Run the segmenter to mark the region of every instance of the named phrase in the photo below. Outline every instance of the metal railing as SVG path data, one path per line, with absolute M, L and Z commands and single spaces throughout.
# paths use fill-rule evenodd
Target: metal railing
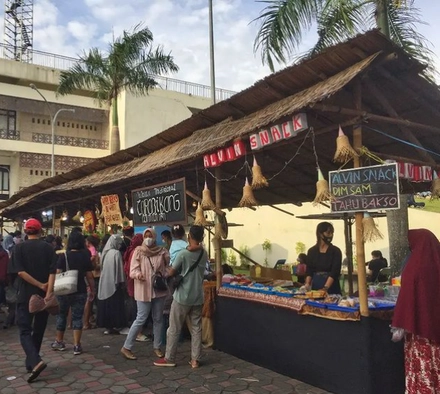
M 171 78 L 160 76 L 154 76 L 154 78 L 162 89 L 199 97 L 207 98 L 211 98 L 211 87 L 206 85 L 199 84 Z M 54 54 L 33 49 L 29 49 L 32 53 L 32 64 L 38 65 L 60 70 L 67 70 L 73 66 L 78 60 L 77 58 Z M 220 88 L 216 88 L 216 101 L 222 101 L 229 98 L 237 92 Z M 13 53 L 13 47 L 0 43 L 0 58 L 8 59 L 8 53 Z

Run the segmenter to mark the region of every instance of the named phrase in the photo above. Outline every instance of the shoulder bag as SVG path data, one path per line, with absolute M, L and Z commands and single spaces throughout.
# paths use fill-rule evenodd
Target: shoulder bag
M 175 276 L 173 285 L 176 290 L 181 284 L 185 276 L 194 270 L 199 263 L 203 255 L 204 251 L 203 247 L 202 249 L 199 256 L 197 260 L 190 268 L 186 273 L 185 275 L 181 275 L 179 274 Z
M 168 286 L 166 281 L 161 272 L 157 271 L 155 273 L 154 271 L 154 267 L 151 261 L 150 257 L 147 256 L 151 266 L 153 272 L 152 285 L 154 289 L 160 291 L 164 291 L 168 290 Z
M 54 294 L 57 296 L 68 295 L 77 292 L 78 276 L 78 270 L 69 270 L 68 260 L 67 255 L 67 251 L 65 254 L 64 252 L 66 264 L 66 271 L 62 272 L 63 273 L 56 274 L 54 286 Z

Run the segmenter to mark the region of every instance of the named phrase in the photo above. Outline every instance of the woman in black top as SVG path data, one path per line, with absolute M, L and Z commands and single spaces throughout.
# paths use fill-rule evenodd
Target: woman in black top
M 341 294 L 341 290 L 339 280 L 341 269 L 342 255 L 341 250 L 331 243 L 334 232 L 334 228 L 332 224 L 328 222 L 322 222 L 318 224 L 316 231 L 317 244 L 309 249 L 307 255 L 307 266 L 305 288 L 315 290 L 324 290 L 331 294 Z
M 61 351 L 65 350 L 64 335 L 66 329 L 68 312 L 71 308 L 72 320 L 74 349 L 73 354 L 78 355 L 82 353 L 81 340 L 83 325 L 83 319 L 84 309 L 87 299 L 87 294 L 86 279 L 91 290 L 91 294 L 95 295 L 94 285 L 94 281 L 92 273 L 93 269 L 90 252 L 86 249 L 84 235 L 74 230 L 70 235 L 68 240 L 67 253 L 60 255 L 57 264 L 57 273 L 66 271 L 66 258 L 70 270 L 78 270 L 78 275 L 77 292 L 68 295 L 58 296 L 58 301 L 60 306 L 60 310 L 56 320 L 56 340 L 51 344 L 52 349 Z M 93 296 L 88 300 L 93 301 Z

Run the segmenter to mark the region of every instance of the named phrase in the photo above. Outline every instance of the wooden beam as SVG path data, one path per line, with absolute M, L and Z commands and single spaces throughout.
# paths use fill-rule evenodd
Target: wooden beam
M 399 115 L 387 98 L 385 96 L 377 87 L 373 81 L 369 80 L 368 83 L 364 84 L 364 85 L 383 107 L 389 115 L 393 118 L 397 119 L 401 119 Z M 399 126 L 406 138 L 407 138 L 414 144 L 418 146 L 423 149 L 425 149 L 418 139 L 416 137 L 411 130 L 410 130 L 405 126 L 401 125 Z M 425 150 L 417 150 L 417 153 L 423 158 L 428 161 L 431 165 L 436 163 L 432 156 L 428 154 Z
M 268 206 L 270 207 L 281 212 L 282 212 L 291 216 L 295 216 L 294 214 L 278 207 L 271 204 Z
M 440 134 L 440 128 L 407 120 L 408 119 L 397 119 L 390 117 L 383 116 L 356 109 L 342 107 L 334 105 L 320 104 L 312 104 L 309 108 L 323 112 L 338 113 L 342 115 L 353 116 L 359 116 L 365 120 L 371 120 L 384 123 L 405 126 L 411 128 L 430 131 L 435 133 Z

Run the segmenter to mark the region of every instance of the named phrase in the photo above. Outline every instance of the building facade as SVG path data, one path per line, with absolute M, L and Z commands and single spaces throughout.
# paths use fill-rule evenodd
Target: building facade
M 62 97 L 55 95 L 61 70 L 67 69 L 75 63 L 76 59 L 33 50 L 32 63 L 20 62 L 4 58 L 7 48 L 4 44 L 0 44 L 0 200 L 5 200 L 19 190 L 51 176 L 51 164 L 53 159 L 55 176 L 83 165 L 95 159 L 109 154 L 109 111 L 92 98 L 91 92 L 82 92 Z M 121 149 L 128 148 L 174 125 L 211 104 L 211 95 L 209 86 L 200 85 L 163 77 L 156 77 L 160 87 L 151 91 L 148 96 L 137 97 L 128 92 L 123 92 L 119 101 L 119 113 Z M 218 88 L 216 93 L 218 101 L 227 98 L 234 93 Z M 50 124 L 52 117 L 60 109 L 72 109 L 76 112 L 61 111 L 55 125 Z M 48 102 L 45 102 L 38 92 L 30 87 L 31 83 L 35 85 Z M 54 126 L 54 144 L 52 144 L 52 126 Z M 54 152 L 52 159 L 52 147 Z

